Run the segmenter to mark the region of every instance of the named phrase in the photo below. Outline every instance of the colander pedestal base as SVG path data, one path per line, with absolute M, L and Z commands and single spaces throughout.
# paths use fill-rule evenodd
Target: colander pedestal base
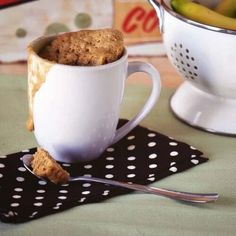
M 206 131 L 216 133 L 228 135 L 236 135 L 236 99 L 228 99 L 204 92 L 186 80 L 177 90 L 170 100 L 170 106 L 174 114 L 181 120 L 194 127 L 202 129 Z

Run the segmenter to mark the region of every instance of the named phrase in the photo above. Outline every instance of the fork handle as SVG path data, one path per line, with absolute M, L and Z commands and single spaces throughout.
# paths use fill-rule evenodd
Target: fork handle
M 121 187 L 138 191 L 157 195 L 170 198 L 176 200 L 177 200 L 196 203 L 202 203 L 213 202 L 217 200 L 219 196 L 217 193 L 193 193 L 171 190 L 147 186 L 138 184 L 122 182 L 113 180 L 97 178 L 93 177 L 82 176 L 78 177 L 70 178 L 70 181 L 85 181 L 101 183 Z

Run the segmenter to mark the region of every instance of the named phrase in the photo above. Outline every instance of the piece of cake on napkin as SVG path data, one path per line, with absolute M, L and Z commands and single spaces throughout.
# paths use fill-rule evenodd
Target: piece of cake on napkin
M 38 148 L 36 153 L 34 154 L 33 155 L 33 159 L 31 163 L 31 166 L 33 170 L 33 173 L 38 176 L 43 178 L 47 178 L 55 184 L 64 183 L 68 182 L 69 178 L 69 173 L 62 168 L 50 155 L 48 152 L 41 148 Z

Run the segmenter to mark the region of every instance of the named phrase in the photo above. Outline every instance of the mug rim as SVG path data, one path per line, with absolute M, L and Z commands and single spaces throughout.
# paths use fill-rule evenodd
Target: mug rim
M 61 34 L 65 34 L 63 33 L 58 33 L 60 34 L 55 34 L 47 36 L 42 36 L 37 38 L 30 42 L 30 43 L 27 48 L 28 54 L 32 54 L 38 59 L 42 61 L 46 62 L 50 64 L 55 65 L 62 67 L 69 68 L 84 70 L 102 70 L 107 69 L 111 67 L 114 67 L 119 64 L 126 60 L 128 56 L 128 51 L 126 47 L 124 45 L 124 48 L 123 55 L 117 60 L 113 62 L 101 65 L 90 66 L 80 65 L 74 65 L 62 64 L 43 58 L 39 56 L 38 51 L 37 53 L 34 47 L 36 46 L 33 44 L 37 44 L 43 40 L 52 39 L 56 37 Z
M 236 30 L 227 29 L 225 28 L 221 28 L 216 26 L 212 26 L 207 24 L 202 23 L 192 20 L 189 19 L 183 16 L 176 12 L 170 7 L 166 4 L 166 1 L 170 2 L 170 0 L 161 0 L 161 6 L 170 14 L 176 18 L 186 23 L 191 25 L 196 26 L 203 29 L 225 34 L 236 35 Z

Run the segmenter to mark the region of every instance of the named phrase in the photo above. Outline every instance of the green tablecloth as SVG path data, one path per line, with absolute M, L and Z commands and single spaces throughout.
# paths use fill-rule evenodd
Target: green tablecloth
M 173 175 L 153 184 L 155 186 L 197 192 L 218 192 L 221 197 L 216 203 L 201 205 L 184 204 L 160 197 L 146 194 L 137 193 L 116 197 L 101 203 L 84 205 L 56 214 L 19 225 L 0 223 L 0 236 L 26 235 L 32 235 L 71 235 L 108 236 L 133 235 L 213 235 L 236 235 L 236 138 L 219 136 L 195 129 L 182 123 L 173 116 L 169 110 L 169 98 L 174 91 L 163 88 L 160 100 L 147 118 L 140 124 L 194 146 L 204 152 L 205 156 L 209 158 L 208 162 L 178 174 Z M 25 124 L 27 113 L 26 76 L 0 76 L 0 156 L 35 146 L 36 142 L 33 135 L 25 130 Z M 150 91 L 149 86 L 133 85 L 129 84 L 126 88 L 121 117 L 130 119 L 139 109 L 144 102 Z

